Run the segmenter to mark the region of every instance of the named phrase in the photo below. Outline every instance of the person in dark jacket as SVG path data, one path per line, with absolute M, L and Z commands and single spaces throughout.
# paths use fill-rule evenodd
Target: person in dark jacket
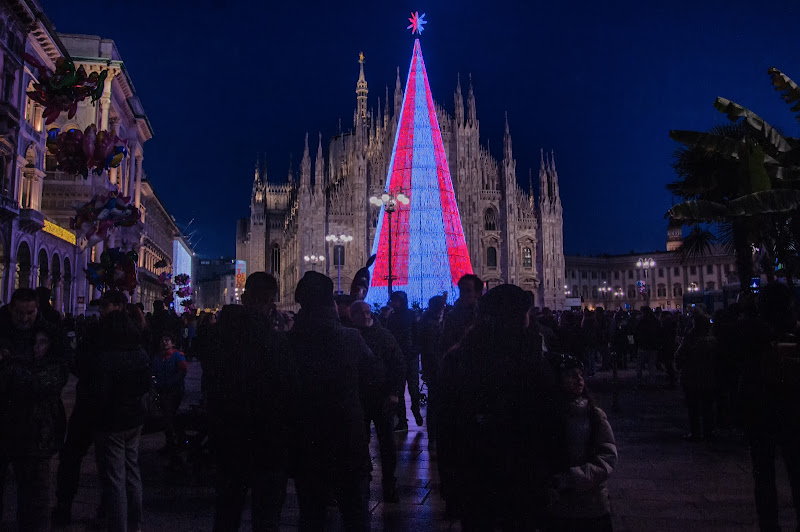
M 400 431 L 408 431 L 408 424 L 405 397 L 405 384 L 407 383 L 411 404 L 411 411 L 418 426 L 422 426 L 423 422 L 420 407 L 419 372 L 420 371 L 419 350 L 415 344 L 416 326 L 414 312 L 409 309 L 407 294 L 402 291 L 394 291 L 389 298 L 392 311 L 388 318 L 386 327 L 395 338 L 401 349 L 405 360 L 405 383 L 400 391 L 399 402 L 396 408 L 396 414 L 399 420 L 395 430 Z
M 798 316 L 794 295 L 787 285 L 774 282 L 761 288 L 758 297 L 758 316 L 747 315 L 741 320 L 737 331 L 738 343 L 742 349 L 743 367 L 741 388 L 744 423 L 750 446 L 755 499 L 760 531 L 780 531 L 778 496 L 776 478 L 776 455 L 779 448 L 788 473 L 797 522 L 800 523 L 800 404 L 797 400 L 797 392 L 800 387 L 800 343 L 798 339 Z
M 473 274 L 466 274 L 458 280 L 459 296 L 453 309 L 444 316 L 441 347 L 444 354 L 458 343 L 459 343 L 476 319 L 477 313 L 477 304 L 483 290 L 483 283 L 479 277 Z
M 418 329 L 421 355 L 422 375 L 427 387 L 427 408 L 426 415 L 428 438 L 428 447 L 429 451 L 435 448 L 438 398 L 440 392 L 439 385 L 439 378 L 443 353 L 441 347 L 442 322 L 446 303 L 445 296 L 433 296 L 428 303 L 428 307 L 424 312 L 420 321 Z
M 40 286 L 35 289 L 38 300 L 38 313 L 40 318 L 49 323 L 57 327 L 61 327 L 61 315 L 58 311 L 54 309 L 51 303 L 52 291 L 44 286 Z
M 216 352 L 203 359 L 203 368 L 214 372 L 207 390 L 209 411 L 211 416 L 211 441 L 217 463 L 216 504 L 214 523 L 214 532 L 239 531 L 248 489 L 252 491 L 252 515 L 253 531 L 278 531 L 289 471 L 289 455 L 296 418 L 298 383 L 295 365 L 291 357 L 286 334 L 274 328 L 270 316 L 278 285 L 274 277 L 264 272 L 255 272 L 247 278 L 242 299 L 243 305 L 227 305 L 222 309 L 219 321 L 210 333 L 216 337 L 208 347 Z
M 714 438 L 714 402 L 716 389 L 715 366 L 717 355 L 717 341 L 711 334 L 711 326 L 708 316 L 696 312 L 693 321 L 694 325 L 692 331 L 683 341 L 677 351 L 675 361 L 680 374 L 680 380 L 685 396 L 688 410 L 690 430 L 685 436 L 686 439 L 695 441 L 704 438 L 709 441 Z
M 642 314 L 641 318 L 637 324 L 634 332 L 638 360 L 637 381 L 640 385 L 643 381 L 643 371 L 646 366 L 648 370 L 648 375 L 651 380 L 655 378 L 656 365 L 656 361 L 661 344 L 662 336 L 659 322 L 653 311 L 650 307 L 644 306 L 641 308 Z
M 99 323 L 99 334 L 96 351 L 89 362 L 88 375 L 91 398 L 94 404 L 92 411 L 94 440 L 103 495 L 102 499 L 108 530 L 125 532 L 129 526 L 133 530 L 141 529 L 142 522 L 142 484 L 138 456 L 140 435 L 146 414 L 143 397 L 151 388 L 151 374 L 148 355 L 142 346 L 140 330 L 123 309 L 127 300 L 121 292 L 109 291 L 104 294 L 100 302 L 102 318 Z M 119 306 L 120 310 L 108 310 Z
M 353 324 L 360 332 L 369 349 L 382 361 L 386 371 L 381 385 L 372 396 L 362 398 L 364 401 L 368 436 L 370 423 L 374 423 L 380 451 L 383 498 L 385 502 L 398 502 L 395 474 L 397 459 L 393 431 L 393 414 L 399 401 L 399 394 L 404 385 L 405 373 L 405 361 L 402 352 L 393 335 L 373 320 L 371 307 L 363 301 L 355 301 L 350 307 L 350 317 Z
M 94 409 L 97 403 L 92 394 L 90 371 L 95 359 L 102 348 L 102 329 L 100 323 L 95 322 L 88 325 L 87 329 L 80 335 L 74 360 L 70 370 L 78 379 L 75 390 L 75 400 L 67 429 L 66 439 L 59 453 L 59 464 L 57 472 L 56 506 L 52 514 L 52 523 L 57 526 L 68 526 L 71 522 L 71 508 L 79 486 L 82 461 L 94 441 L 93 426 L 95 416 Z M 102 317 L 112 312 L 124 310 L 126 299 L 122 293 L 108 292 L 99 308 Z M 104 504 L 101 504 L 97 514 L 104 515 Z
M 370 351 L 358 331 L 342 327 L 333 300 L 333 282 L 326 276 L 313 271 L 306 273 L 297 286 L 294 298 L 301 307 L 289 337 L 292 350 L 300 374 L 296 477 L 295 482 L 300 512 L 300 531 L 321 530 L 324 524 L 326 502 L 332 492 L 338 502 L 345 529 L 351 531 L 366 531 L 370 529 L 370 516 L 368 507 L 370 460 L 361 396 L 368 396 L 381 386 L 385 370 L 380 360 Z
M 480 300 L 478 320 L 459 346 L 445 355 L 441 375 L 441 402 L 437 451 L 442 467 L 444 495 L 450 513 L 460 516 L 463 530 L 493 530 L 497 523 L 506 529 L 535 530 L 536 514 L 543 510 L 547 469 L 545 461 L 545 438 L 552 433 L 552 426 L 547 422 L 548 402 L 554 387 L 553 376 L 542 357 L 539 345 L 530 340 L 528 326 L 529 297 L 521 288 L 511 285 L 501 285 L 492 289 Z
M 60 331 L 37 317 L 37 298 L 33 290 L 21 288 L 16 290 L 7 309 L 0 317 L 0 520 L 3 512 L 3 493 L 8 467 L 13 467 L 17 485 L 17 517 L 19 529 L 27 531 L 49 530 L 50 486 L 50 462 L 63 442 L 66 420 L 61 394 L 68 378 L 68 366 L 63 352 L 64 342 Z

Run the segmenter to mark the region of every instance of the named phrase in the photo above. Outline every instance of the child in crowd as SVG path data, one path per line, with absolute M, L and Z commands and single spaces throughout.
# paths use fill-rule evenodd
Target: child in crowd
M 612 529 L 607 481 L 617 462 L 617 452 L 613 432 L 604 412 L 596 406 L 586 392 L 584 380 L 584 365 L 576 358 L 569 355 L 560 355 L 555 358 L 560 387 L 555 406 L 557 429 L 553 450 L 554 461 L 545 531 L 606 532 Z
M 160 344 L 160 351 L 154 358 L 152 366 L 155 390 L 158 394 L 160 407 L 163 418 L 166 443 L 162 451 L 175 458 L 177 451 L 177 444 L 174 426 L 174 419 L 184 395 L 184 382 L 188 367 L 184 355 L 175 348 L 176 341 L 175 336 L 169 332 L 164 332 L 161 337 Z

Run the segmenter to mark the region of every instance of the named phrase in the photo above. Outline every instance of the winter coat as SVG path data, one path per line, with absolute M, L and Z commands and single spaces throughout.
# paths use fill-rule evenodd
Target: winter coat
M 401 394 L 404 389 L 405 377 L 405 360 L 402 352 L 397 342 L 392 334 L 375 321 L 371 327 L 361 328 L 359 330 L 366 344 L 376 357 L 380 359 L 385 369 L 385 374 L 380 385 L 373 396 L 364 398 L 366 407 L 370 414 L 374 414 L 381 409 L 387 397 L 392 394 L 397 395 Z
M 544 501 L 544 488 L 548 470 L 545 463 L 545 443 L 554 433 L 547 406 L 553 387 L 552 372 L 543 359 L 539 347 L 530 339 L 528 330 L 519 328 L 496 328 L 481 324 L 474 327 L 460 345 L 444 356 L 440 382 L 439 430 L 437 445 L 445 499 L 456 508 L 487 506 L 496 512 L 509 507 L 512 514 L 523 508 L 542 508 Z
M 451 311 L 446 313 L 444 317 L 443 327 L 441 341 L 441 348 L 443 353 L 445 353 L 462 340 L 468 329 L 472 326 L 476 319 L 477 311 L 476 306 L 469 306 L 465 304 L 459 298 Z
M 641 319 L 636 326 L 634 335 L 637 347 L 642 350 L 656 350 L 660 349 L 662 337 L 660 329 L 660 325 L 656 317 L 651 314 L 649 315 L 645 314 Z
M 386 328 L 394 337 L 399 345 L 404 356 L 408 361 L 419 355 L 415 345 L 415 335 L 416 325 L 414 312 L 407 308 L 396 310 L 389 315 Z
M 586 398 L 581 397 L 573 401 L 561 401 L 558 408 L 561 425 L 559 432 L 558 446 L 553 450 L 551 463 L 556 466 L 552 480 L 552 489 L 547 511 L 548 516 L 559 518 L 586 518 L 597 517 L 610 513 L 610 506 L 607 482 L 616 465 L 618 456 L 613 432 L 605 414 L 601 409 L 592 406 Z
M 69 377 L 67 361 L 58 346 L 51 346 L 51 352 L 39 360 L 34 360 L 33 349 L 35 337 L 34 330 L 24 331 L 17 330 L 9 321 L 3 320 L 0 324 L 0 348 L 8 349 L 9 354 L 0 361 L 0 456 L 45 458 L 54 455 L 62 445 L 66 430 L 66 416 L 60 395 Z
M 203 363 L 203 370 L 211 376 L 206 388 L 215 438 L 215 445 L 248 453 L 253 466 L 273 470 L 286 470 L 289 466 L 289 452 L 295 427 L 298 398 L 298 383 L 296 366 L 292 358 L 286 334 L 275 330 L 268 314 L 240 305 L 227 305 L 222 310 L 218 324 L 208 331 L 210 349 Z
M 717 386 L 716 377 L 717 342 L 715 338 L 709 335 L 699 336 L 692 334 L 685 339 L 677 350 L 675 362 L 680 374 L 681 385 L 685 388 L 696 390 L 715 390 Z
M 418 333 L 419 337 L 418 344 L 420 348 L 423 379 L 429 386 L 434 385 L 438 382 L 443 354 L 441 350 L 442 325 L 438 319 L 438 315 L 434 316 L 424 314 L 418 326 Z
M 87 361 L 86 376 L 80 375 L 85 381 L 92 406 L 93 426 L 96 432 L 118 432 L 131 429 L 143 424 L 146 416 L 143 397 L 151 388 L 152 380 L 148 355 L 141 344 L 140 332 L 123 311 L 115 311 L 102 318 L 99 323 L 98 337 L 92 342 L 93 350 Z
M 295 325 L 289 334 L 290 346 L 299 372 L 298 427 L 297 445 L 299 474 L 331 480 L 355 474 L 367 474 L 370 469 L 368 438 L 360 395 L 368 396 L 380 388 L 385 372 L 382 362 L 370 350 L 357 330 L 342 327 L 336 309 L 332 306 L 300 310 L 295 319 Z

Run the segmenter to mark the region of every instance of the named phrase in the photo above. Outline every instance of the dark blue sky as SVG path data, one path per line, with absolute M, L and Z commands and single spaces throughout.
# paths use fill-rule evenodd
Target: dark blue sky
M 451 111 L 457 73 L 472 74 L 482 137 L 497 157 L 501 153 L 504 110 L 508 112 L 519 179 L 527 187 L 528 167 L 538 168 L 540 148 L 555 150 L 564 210 L 564 236 L 566 253 L 620 253 L 664 248 L 666 230 L 663 215 L 672 201 L 663 186 L 673 178 L 670 162 L 675 145 L 668 137 L 669 129 L 705 129 L 725 119 L 711 105 L 721 95 L 749 107 L 793 137 L 800 128 L 769 83 L 766 70 L 773 65 L 800 82 L 797 23 L 800 13 L 796 0 L 631 2 L 364 2 L 256 2 L 241 0 L 151 1 L 39 0 L 59 32 L 96 34 L 115 40 L 156 134 L 145 146 L 144 168 L 167 207 L 183 225 L 193 219 L 200 254 L 233 255 L 236 219 L 247 215 L 255 155 L 266 152 L 270 180 L 286 180 L 290 152 L 297 169 L 306 130 L 313 139 L 320 130 L 325 139 L 336 133 L 340 117 L 344 128 L 352 125 L 358 52 L 364 50 L 371 107 L 394 85 L 396 65 L 405 79 L 414 41 L 406 29 L 410 10 L 425 11 L 429 22 L 421 39 L 433 96 Z

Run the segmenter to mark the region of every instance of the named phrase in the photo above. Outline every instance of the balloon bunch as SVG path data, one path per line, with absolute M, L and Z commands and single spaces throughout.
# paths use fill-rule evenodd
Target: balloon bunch
M 104 88 L 104 84 L 108 74 L 108 70 L 87 74 L 83 66 L 76 68 L 73 61 L 62 57 L 56 60 L 54 73 L 52 72 L 34 57 L 26 53 L 23 58 L 37 69 L 39 82 L 33 84 L 33 90 L 27 92 L 28 96 L 36 102 L 44 106 L 43 116 L 47 125 L 54 122 L 62 112 L 67 112 L 70 119 L 75 116 L 78 103 L 91 96 L 92 104 L 101 98 Z
M 180 285 L 187 285 L 190 283 L 191 279 L 189 275 L 185 273 L 182 273 L 175 276 L 174 279 L 175 284 Z
M 87 281 L 101 291 L 112 289 L 127 291 L 132 294 L 137 286 L 137 269 L 138 257 L 135 251 L 124 252 L 119 248 L 110 248 L 103 251 L 100 257 L 100 262 L 91 262 L 85 269 Z
M 192 292 L 192 290 L 191 286 L 186 285 L 188 286 L 183 286 L 179 288 L 176 292 L 177 296 L 180 297 L 187 297 L 191 296 Z
M 131 204 L 131 198 L 120 196 L 116 191 L 102 196 L 95 195 L 90 201 L 76 208 L 76 216 L 70 220 L 70 227 L 75 230 L 77 235 L 81 240 L 82 249 L 87 246 L 91 247 L 107 238 L 114 227 L 131 227 L 141 218 L 141 212 L 135 205 Z
M 98 175 L 109 169 L 118 167 L 127 155 L 127 140 L 123 140 L 118 137 L 115 130 L 98 132 L 95 125 L 91 124 L 82 132 L 77 129 L 61 132 L 47 140 L 47 148 L 55 156 L 58 169 L 71 174 L 79 174 L 87 179 L 90 171 Z
M 643 294 L 646 293 L 647 288 L 646 286 L 646 282 L 641 280 L 637 280 L 637 287 L 639 292 Z
M 184 308 L 184 311 L 187 311 L 193 314 L 196 309 L 193 304 L 193 301 L 190 297 L 189 299 L 185 299 L 180 302 L 182 307 Z
M 159 284 L 161 284 L 162 288 L 161 294 L 161 298 L 167 305 L 174 300 L 174 285 L 172 282 L 172 273 L 163 272 L 159 275 L 158 280 Z M 166 266 L 166 262 L 165 260 L 164 266 Z

